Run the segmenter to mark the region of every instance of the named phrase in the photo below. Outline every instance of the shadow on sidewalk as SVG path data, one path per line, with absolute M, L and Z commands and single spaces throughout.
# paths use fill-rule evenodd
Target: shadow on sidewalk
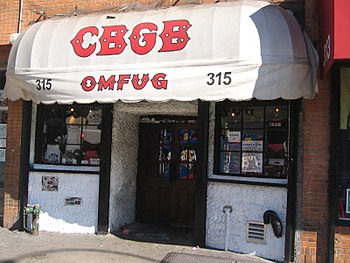
M 125 227 L 117 232 L 112 233 L 120 238 L 129 240 L 154 243 L 167 244 L 187 246 L 193 246 L 194 244 L 193 229 L 176 227 L 171 226 L 163 224 L 133 223 Z

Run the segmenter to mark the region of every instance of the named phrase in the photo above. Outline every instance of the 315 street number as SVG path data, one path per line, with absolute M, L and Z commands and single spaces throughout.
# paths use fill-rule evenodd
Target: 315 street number
M 207 84 L 210 85 L 215 85 L 213 84 L 222 85 L 230 85 L 232 81 L 231 74 L 233 72 L 220 72 L 216 74 L 214 73 L 209 73 L 207 74 L 208 78 Z
M 34 82 L 36 82 L 36 86 L 37 90 L 41 91 L 42 90 L 51 90 L 52 86 L 52 79 L 38 79 Z

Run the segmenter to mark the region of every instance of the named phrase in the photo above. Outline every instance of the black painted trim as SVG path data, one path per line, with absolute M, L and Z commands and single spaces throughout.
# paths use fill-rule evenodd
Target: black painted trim
M 110 186 L 110 178 L 111 156 L 112 133 L 113 117 L 113 104 L 109 104 L 107 105 L 103 105 L 102 112 L 102 121 L 101 144 L 101 156 L 100 173 L 99 190 L 98 213 L 98 226 L 97 233 L 108 233 L 109 221 L 109 208 Z
M 338 180 L 340 173 L 338 162 L 340 153 L 340 141 L 339 143 L 340 133 L 339 129 L 340 121 L 340 88 L 341 84 L 340 79 L 340 70 L 338 67 L 334 67 L 331 72 L 332 88 L 330 111 L 331 113 L 331 145 L 336 147 L 330 147 L 330 155 L 329 178 L 329 218 L 329 242 L 328 257 L 327 262 L 332 263 L 334 262 L 334 246 L 335 230 L 336 224 L 339 225 L 337 217 L 338 211 L 337 203 L 338 197 Z M 350 225 L 350 222 L 347 223 Z
M 285 100 L 281 99 L 271 100 L 265 100 L 263 101 L 254 99 L 247 101 L 239 101 L 235 102 L 228 100 L 221 101 L 215 104 L 215 126 L 214 145 L 215 143 L 214 152 L 214 172 L 216 175 L 227 176 L 239 176 L 242 178 L 255 178 L 278 179 L 287 179 L 288 177 L 281 178 L 276 176 L 269 176 L 265 175 L 265 171 L 263 171 L 263 174 L 258 176 L 250 175 L 245 175 L 241 173 L 236 175 L 224 173 L 220 172 L 220 155 L 221 151 L 219 146 L 221 130 L 221 125 L 217 125 L 219 121 L 222 110 L 227 107 L 242 107 L 257 106 L 262 107 L 283 105 L 290 106 L 294 102 L 298 100 Z M 265 126 L 261 129 L 265 132 L 267 130 Z M 243 114 L 242 116 L 242 122 L 243 120 Z
M 343 226 L 350 227 L 350 220 L 338 219 L 337 218 L 334 220 L 335 221 L 330 223 L 332 227 L 333 226 L 335 228 L 335 226 Z M 333 205 L 335 210 L 333 211 L 338 211 L 337 210 L 335 207 L 335 203 L 334 205 L 335 200 L 333 200 Z M 333 232 L 335 233 L 335 229 L 334 230 Z M 332 211 L 334 210 L 330 210 Z M 334 237 L 334 234 L 333 235 Z
M 19 190 L 19 199 L 20 203 L 19 212 L 19 219 L 14 227 L 14 228 L 18 229 L 23 230 L 23 207 L 27 205 L 28 197 L 28 192 L 29 170 L 30 144 L 31 138 L 31 132 L 32 110 L 32 101 L 23 101 L 22 118 L 21 142 L 20 153 L 20 167 Z
M 195 200 L 194 233 L 194 238 L 195 244 L 201 247 L 205 247 L 206 229 L 206 222 L 207 190 L 207 178 L 208 170 L 207 172 L 208 154 L 208 144 L 209 122 L 209 102 L 198 101 L 198 129 L 197 133 L 198 139 L 198 162 L 196 182 Z
M 299 116 L 302 111 L 302 103 L 300 99 L 295 101 L 291 101 L 290 106 L 290 127 L 289 144 L 291 148 L 289 160 L 288 190 L 287 197 L 286 229 L 285 248 L 285 262 L 294 262 L 295 235 L 296 227 L 296 211 L 297 195 L 296 197 L 297 189 L 297 164 L 303 160 L 298 160 L 298 152 Z

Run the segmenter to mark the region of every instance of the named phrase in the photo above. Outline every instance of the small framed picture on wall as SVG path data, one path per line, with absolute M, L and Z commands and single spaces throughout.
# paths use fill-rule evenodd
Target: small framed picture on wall
M 346 213 L 350 213 L 350 189 L 346 189 Z

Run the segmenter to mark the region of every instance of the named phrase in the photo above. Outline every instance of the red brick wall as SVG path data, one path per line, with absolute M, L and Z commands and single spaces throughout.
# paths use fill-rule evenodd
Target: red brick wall
M 350 263 L 350 228 L 348 227 L 336 227 L 335 242 L 335 246 L 334 253 L 335 251 L 334 262 L 337 263 Z
M 329 78 L 319 82 L 319 93 L 316 99 L 312 100 L 306 100 L 304 104 L 304 141 L 303 152 L 304 156 L 303 165 L 303 173 L 301 211 L 301 255 L 300 262 L 326 262 L 327 256 L 329 249 L 329 237 L 328 233 L 329 229 L 329 213 L 328 186 L 329 162 L 330 156 L 329 152 L 330 146 L 330 111 L 331 91 Z
M 1 9 L 0 16 L 0 45 L 8 45 L 10 42 L 10 35 L 13 33 L 17 32 L 18 14 L 18 12 L 19 0 L 15 1 L 13 0 L 10 0 L 6 1 L 0 1 L 0 11 Z
M 20 204 L 19 199 L 20 161 L 21 136 L 22 126 L 22 115 L 23 101 L 22 100 L 15 102 L 9 102 L 8 107 L 7 139 L 6 162 L 4 180 L 4 206 L 3 227 L 10 228 L 14 226 L 18 226 Z

